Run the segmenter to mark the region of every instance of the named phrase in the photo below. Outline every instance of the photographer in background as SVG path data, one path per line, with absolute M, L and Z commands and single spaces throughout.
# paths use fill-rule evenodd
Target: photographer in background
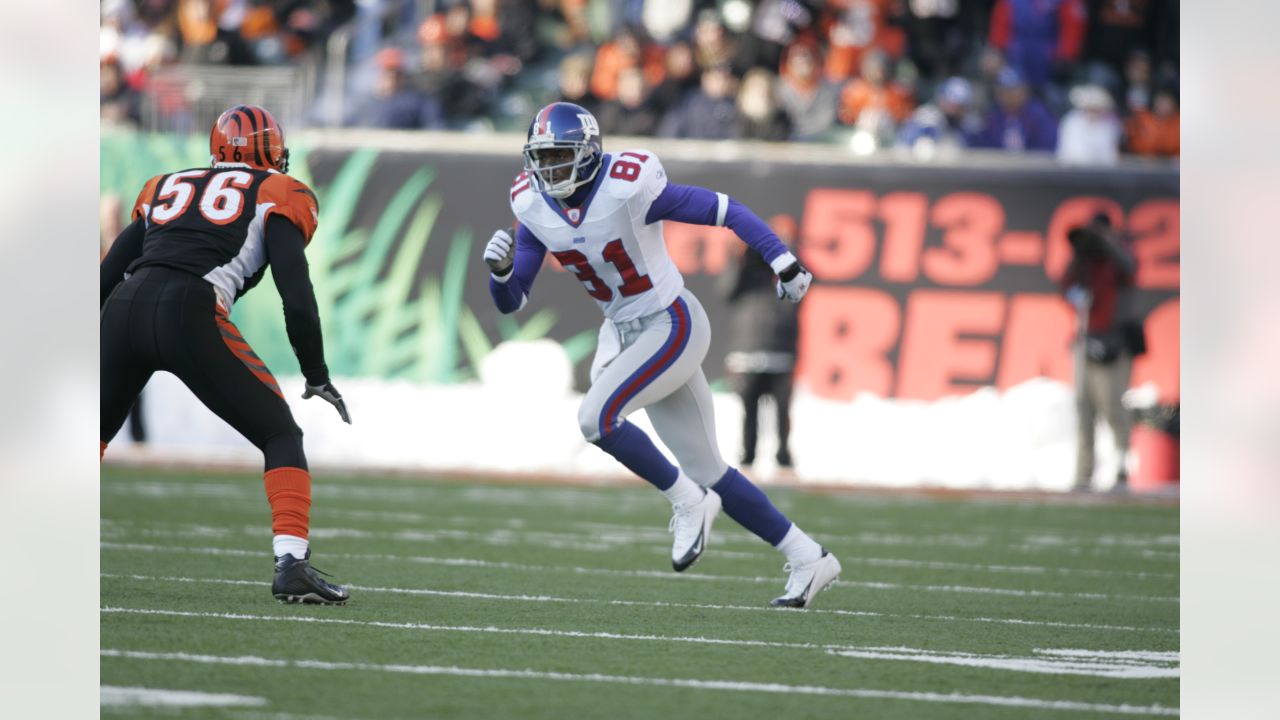
M 793 463 L 789 448 L 790 410 L 798 333 L 798 312 L 796 303 L 779 302 L 775 289 L 776 278 L 771 268 L 757 252 L 741 252 L 733 266 L 726 267 L 721 277 L 721 288 L 731 308 L 730 345 L 725 361 L 733 389 L 740 397 L 744 409 L 741 465 L 753 465 L 756 455 L 760 401 L 766 395 L 772 397 L 775 405 L 778 443 L 775 457 L 779 470 L 790 470 Z M 771 228 L 788 247 L 793 247 L 796 234 L 795 220 L 780 214 L 770 221 Z
M 1100 413 L 1112 431 L 1120 458 L 1120 463 L 1113 491 L 1124 492 L 1127 488 L 1126 460 L 1129 444 L 1130 422 L 1121 398 L 1129 383 L 1133 357 L 1146 351 L 1140 323 L 1132 318 L 1131 297 L 1136 265 L 1133 255 L 1114 231 L 1106 214 L 1100 212 L 1087 225 L 1073 229 L 1067 234 L 1074 254 L 1061 281 L 1065 296 L 1076 310 L 1079 318 L 1079 336 L 1075 356 L 1078 423 L 1075 491 L 1087 491 L 1091 487 L 1095 457 L 1094 449 L 1095 423 Z

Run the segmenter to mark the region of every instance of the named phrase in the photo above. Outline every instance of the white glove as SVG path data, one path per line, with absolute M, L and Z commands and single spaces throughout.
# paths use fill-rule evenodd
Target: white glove
M 813 280 L 813 275 L 796 261 L 778 273 L 779 279 L 776 285 L 777 296 L 780 300 L 785 299 L 798 304 L 807 292 Z
M 497 277 L 503 277 L 510 273 L 513 264 L 514 242 L 508 230 L 497 230 L 493 235 L 485 247 L 483 257 L 492 274 Z

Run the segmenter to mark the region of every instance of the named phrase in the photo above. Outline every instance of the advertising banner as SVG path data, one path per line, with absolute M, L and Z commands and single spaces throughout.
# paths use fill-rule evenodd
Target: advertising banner
M 1003 390 L 1038 376 L 1071 382 L 1071 345 L 1077 329 L 1075 313 L 1062 298 L 1057 283 L 1071 255 L 1066 232 L 1102 211 L 1130 238 L 1139 264 L 1134 308 L 1145 324 L 1149 352 L 1135 363 L 1133 385 L 1155 384 L 1164 403 L 1178 399 L 1179 209 L 1177 170 L 1155 168 L 1092 171 L 1045 166 L 974 167 L 696 160 L 685 153 L 662 158 L 671 182 L 704 186 L 736 197 L 789 238 L 817 281 L 801 308 L 798 381 L 822 399 L 849 400 L 863 392 L 889 398 L 933 400 L 990 385 Z M 601 316 L 582 284 L 549 257 L 524 312 L 504 317 L 491 304 L 480 249 L 493 230 L 512 225 L 507 192 L 521 165 L 518 143 L 506 154 L 303 145 L 293 147 L 293 174 L 313 187 L 321 202 L 320 227 L 307 253 L 325 327 L 329 366 L 335 375 L 449 384 L 474 378 L 485 355 L 504 340 L 552 338 L 565 348 L 582 391 Z M 126 211 L 149 175 L 208 164 L 202 139 L 126 135 L 102 140 L 103 195 L 117 195 Z M 737 262 L 741 243 L 728 229 L 667 223 L 668 250 L 717 327 L 724 328 L 729 312 L 717 279 Z M 266 281 L 236 305 L 233 318 L 267 364 L 285 374 L 296 368 L 272 284 Z M 705 368 L 714 385 L 723 387 L 727 329 L 715 330 Z

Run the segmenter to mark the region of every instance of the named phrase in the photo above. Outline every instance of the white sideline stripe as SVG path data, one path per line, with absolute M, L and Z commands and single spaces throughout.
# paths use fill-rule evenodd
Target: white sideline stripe
M 915 614 L 903 614 L 831 609 L 816 609 L 792 610 L 771 607 L 668 602 L 660 601 L 608 600 L 551 596 L 483 593 L 470 591 L 450 591 L 421 588 L 396 588 L 349 585 L 350 589 L 368 592 L 481 599 L 502 601 L 567 603 L 574 604 L 600 604 L 642 607 L 662 607 L 778 613 L 795 612 L 864 617 L 887 617 L 949 622 L 969 622 L 1078 629 L 1178 634 L 1176 629 L 1088 624 L 1006 618 L 971 617 Z M 266 587 L 268 583 L 260 581 L 101 573 L 99 577 L 136 580 L 146 582 L 168 582 L 201 583 Z
M 1052 650 L 1035 651 L 1051 657 L 1027 657 L 959 652 L 942 652 L 902 647 L 887 648 L 740 639 L 709 638 L 702 636 L 671 636 L 516 627 L 443 625 L 424 623 L 375 621 L 290 615 L 286 616 L 114 607 L 99 608 L 103 614 L 126 614 L 247 621 L 324 624 L 442 632 L 502 634 L 591 639 L 680 643 L 804 650 L 821 650 L 841 656 L 864 659 L 896 660 L 967 666 L 1009 671 L 1132 679 L 1170 678 L 1179 677 L 1178 654 L 1134 651 L 1130 657 L 1105 651 L 1067 650 L 1061 656 Z M 1150 657 L 1154 655 L 1162 656 L 1156 665 L 1139 663 L 1134 657 Z
M 360 555 L 346 555 L 334 553 L 330 557 L 351 557 L 395 559 L 432 564 L 454 564 L 538 572 L 567 571 L 583 574 L 652 578 L 685 582 L 695 581 L 720 582 L 778 583 L 782 579 L 775 577 L 685 574 L 675 574 L 670 572 L 592 568 L 576 566 L 545 566 L 508 563 L 490 563 L 485 561 L 462 559 L 446 559 L 442 562 L 428 556 Z M 1103 601 L 1113 600 L 1178 604 L 1179 597 L 1053 591 L 954 585 L 924 585 L 873 581 L 841 580 L 839 586 L 881 590 L 900 590 L 993 595 L 1034 598 L 1073 598 Z M 128 544 L 102 541 L 100 547 L 107 549 L 171 552 L 177 548 L 150 545 Z
M 993 538 L 994 530 L 985 534 L 965 533 L 946 533 L 924 534 L 863 532 L 853 536 L 819 533 L 824 541 L 893 546 L 999 547 L 1024 552 L 1039 552 L 1053 549 L 1092 550 L 1091 554 L 1111 557 L 1113 551 L 1125 551 L 1152 559 L 1179 559 L 1179 550 L 1163 552 L 1146 549 L 1151 545 L 1178 544 L 1179 536 L 1167 533 L 1116 535 L 1096 537 L 1045 533 L 1028 529 L 1026 536 L 1010 538 L 1007 542 Z M 580 509 L 585 506 L 607 507 L 616 511 L 618 504 L 615 497 L 594 492 L 560 488 L 523 489 L 519 488 L 477 487 L 448 495 L 452 500 L 525 506 L 532 505 L 570 506 Z M 231 483 L 171 483 L 157 480 L 104 484 L 103 492 L 159 497 L 217 497 L 261 501 L 261 488 Z M 429 486 L 380 487 L 374 486 L 320 484 L 312 487 L 315 498 L 366 499 L 389 501 L 427 501 L 445 494 Z M 736 542 L 759 542 L 746 536 L 729 540 Z
M 334 527 L 313 529 L 312 536 L 319 538 L 385 539 L 430 542 L 444 540 L 474 540 L 497 545 L 543 545 L 551 548 L 599 552 L 609 552 L 616 546 L 634 547 L 637 542 L 668 542 L 668 532 L 602 523 L 574 523 L 578 526 L 595 528 L 584 533 L 568 533 L 525 530 L 519 527 L 501 527 L 485 533 L 453 529 L 411 530 L 377 533 L 363 529 Z M 841 559 L 844 564 L 862 564 L 874 567 L 896 567 L 1043 575 L 1077 575 L 1102 577 L 1177 578 L 1179 574 L 1170 572 L 1051 567 L 1034 565 L 997 565 L 928 560 L 853 556 Z M 178 529 L 137 528 L 128 523 L 107 519 L 102 522 L 104 533 L 195 539 L 232 536 L 236 531 L 232 528 L 185 524 Z M 743 559 L 775 557 L 769 549 L 762 549 L 754 552 L 726 550 L 718 547 L 716 556 Z M 721 533 L 716 536 L 714 545 L 749 542 L 752 546 L 763 546 L 759 539 Z M 266 531 L 256 527 L 242 529 L 241 534 L 266 537 Z M 329 511 L 329 514 L 357 515 L 369 520 L 367 511 Z M 652 552 L 665 555 L 667 551 L 664 547 L 652 547 Z M 413 513 L 390 513 L 399 516 Z M 402 518 L 396 522 L 413 522 Z
M 107 686 L 100 686 L 100 705 L 105 706 L 194 707 L 258 707 L 267 705 L 266 698 L 229 694 L 139 687 Z
M 1072 659 L 1064 657 L 1024 657 L 953 652 L 939 652 L 906 648 L 883 648 L 833 649 L 827 652 L 843 657 L 874 660 L 893 660 L 1041 674 L 1086 676 L 1119 679 L 1154 679 L 1177 678 L 1181 675 L 1178 665 L 1162 661 L 1156 664 L 1142 664 L 1116 659 L 1109 662 L 1103 660 L 1100 654 L 1091 659 Z
M 248 656 L 223 656 L 108 649 L 100 650 L 100 656 L 130 659 L 311 670 L 337 670 L 487 678 L 544 680 L 685 688 L 722 691 L 831 696 L 864 699 L 877 699 L 956 704 L 996 706 L 1138 715 L 1177 716 L 1179 709 L 1157 705 L 1112 705 L 1063 700 L 1048 700 L 1022 697 L 844 688 L 735 681 L 567 673 L 524 670 L 446 666 L 360 663 L 313 660 L 290 660 Z

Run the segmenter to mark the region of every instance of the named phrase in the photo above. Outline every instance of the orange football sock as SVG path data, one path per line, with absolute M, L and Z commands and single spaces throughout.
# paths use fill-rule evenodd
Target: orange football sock
M 100 462 L 102 461 L 107 445 L 107 443 L 100 440 Z
M 272 527 L 273 535 L 287 535 L 304 539 L 308 538 L 309 520 L 309 511 L 311 503 L 311 479 L 309 471 L 294 467 L 282 467 L 265 472 L 264 479 L 267 497 L 272 510 Z

